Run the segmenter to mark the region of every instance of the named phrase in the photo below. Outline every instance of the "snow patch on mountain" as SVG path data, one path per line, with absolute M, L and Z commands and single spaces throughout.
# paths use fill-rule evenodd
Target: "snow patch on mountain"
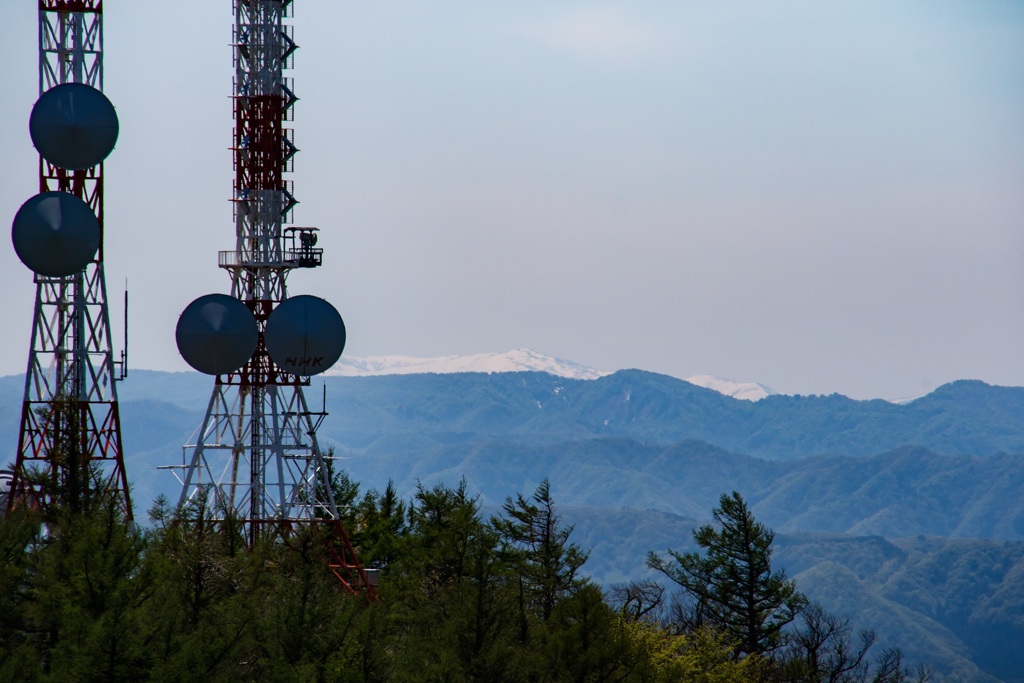
M 714 390 L 722 394 L 738 399 L 752 401 L 757 401 L 777 393 L 769 388 L 757 383 L 747 382 L 739 382 L 710 375 L 701 375 L 690 376 L 685 380 L 692 384 Z
M 386 356 L 342 357 L 325 375 L 351 377 L 402 374 L 427 374 L 469 373 L 542 372 L 571 379 L 592 380 L 613 373 L 588 367 L 574 362 L 525 349 L 516 349 L 512 351 L 436 357 Z M 760 384 L 738 382 L 709 375 L 696 375 L 685 379 L 690 383 L 707 388 L 737 399 L 755 401 L 777 392 Z
M 489 353 L 448 356 L 430 358 L 399 356 L 342 357 L 326 374 L 336 376 L 368 376 L 398 374 L 445 373 L 463 373 L 470 372 L 493 373 L 532 371 L 548 373 L 557 376 L 575 379 L 594 379 L 611 373 L 525 349 L 517 349 L 503 353 Z

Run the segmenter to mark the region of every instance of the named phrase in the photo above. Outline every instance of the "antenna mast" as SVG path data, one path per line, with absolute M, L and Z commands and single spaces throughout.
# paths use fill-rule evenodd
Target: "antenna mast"
M 39 153 L 39 194 L 26 202 L 16 216 L 13 235 L 19 258 L 35 271 L 36 294 L 17 455 L 7 507 L 46 505 L 58 496 L 74 507 L 87 508 L 93 491 L 101 490 L 115 497 L 128 521 L 133 517 L 124 462 L 103 262 L 103 160 L 112 149 L 117 135 L 116 113 L 103 94 L 103 47 L 102 0 L 39 0 L 39 98 L 33 110 L 29 128 Z M 81 252 L 80 238 L 88 236 L 92 248 Z
M 295 205 L 290 174 L 296 149 L 287 122 L 292 120 L 296 100 L 291 79 L 282 74 L 292 65 L 295 49 L 292 27 L 284 21 L 292 15 L 292 0 L 234 0 L 234 185 L 235 249 L 218 253 L 218 265 L 231 275 L 231 297 L 214 293 L 195 300 L 181 315 L 176 332 L 179 350 L 190 366 L 217 377 L 203 422 L 183 451 L 180 506 L 203 505 L 207 518 L 241 524 L 249 544 L 266 535 L 285 536 L 303 526 L 322 523 L 333 530 L 331 569 L 349 590 L 374 592 L 342 526 L 329 479 L 329 467 L 319 446 L 313 416 L 302 393 L 311 375 L 324 371 L 340 357 L 346 334 L 340 317 L 328 302 L 311 296 L 287 297 L 286 278 L 292 269 L 321 266 L 323 249 L 316 248 L 316 228 L 286 227 Z

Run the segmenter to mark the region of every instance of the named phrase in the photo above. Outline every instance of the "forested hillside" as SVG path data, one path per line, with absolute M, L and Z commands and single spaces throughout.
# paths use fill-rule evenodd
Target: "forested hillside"
M 623 437 L 649 443 L 673 443 L 689 439 L 705 441 L 727 450 L 768 459 L 786 459 L 822 455 L 872 455 L 906 445 L 918 445 L 943 454 L 990 455 L 1000 452 L 1024 452 L 1024 426 L 1018 418 L 1024 408 L 1024 389 L 988 386 L 980 382 L 962 381 L 941 387 L 927 396 L 901 406 L 883 401 L 856 401 L 840 396 L 772 396 L 757 402 L 740 401 L 674 378 L 640 371 L 623 371 L 595 380 L 568 380 L 538 373 L 431 375 L 327 379 L 332 414 L 324 428 L 325 434 L 348 446 L 361 447 L 387 435 L 432 436 L 437 440 L 500 435 L 512 438 L 565 440 L 600 437 Z
M 393 478 L 400 490 L 410 490 L 418 482 L 451 481 L 465 475 L 483 495 L 484 502 L 499 502 L 507 490 L 528 486 L 546 476 L 557 482 L 560 498 L 573 506 L 656 510 L 693 518 L 706 513 L 720 491 L 733 488 L 745 494 L 760 517 L 781 531 L 820 531 L 866 535 L 903 536 L 926 535 L 1024 540 L 1024 457 L 1006 455 L 978 458 L 966 456 L 941 456 L 920 448 L 908 447 L 866 458 L 823 457 L 779 462 L 731 453 L 702 442 L 692 441 L 669 445 L 644 445 L 628 439 L 596 439 L 547 444 L 534 444 L 500 440 L 443 445 L 418 454 L 373 447 L 360 451 L 342 451 L 345 465 L 355 478 L 377 488 Z

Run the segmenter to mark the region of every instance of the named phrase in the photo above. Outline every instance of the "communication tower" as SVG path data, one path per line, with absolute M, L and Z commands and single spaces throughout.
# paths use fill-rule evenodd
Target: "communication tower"
M 286 179 L 297 151 L 290 128 L 296 100 L 292 80 L 283 76 L 297 48 L 290 23 L 292 0 L 234 0 L 233 59 L 235 68 L 233 102 L 235 123 L 233 136 L 235 248 L 218 253 L 218 265 L 231 275 L 231 295 L 209 294 L 192 301 L 179 318 L 175 336 L 181 356 L 196 370 L 216 376 L 204 420 L 184 449 L 179 478 L 183 486 L 178 509 L 199 505 L 206 519 L 240 524 L 249 543 L 267 535 L 285 536 L 302 526 L 325 525 L 333 534 L 331 568 L 349 590 L 373 590 L 343 528 L 329 478 L 329 466 L 315 436 L 322 414 L 309 409 L 303 391 L 311 376 L 327 370 L 340 356 L 346 339 L 342 318 L 330 303 L 313 296 L 287 297 L 286 278 L 293 269 L 320 267 L 324 250 L 316 247 L 317 228 L 286 227 L 296 203 L 291 180 Z
M 35 274 L 36 294 L 17 455 L 9 480 L 6 507 L 45 505 L 58 495 L 74 506 L 88 505 L 91 492 L 101 490 L 115 496 L 128 520 L 133 516 L 124 464 L 116 384 L 126 373 L 126 354 L 115 360 L 112 349 L 103 260 L 103 161 L 113 149 L 119 129 L 115 110 L 103 93 L 103 43 L 102 0 L 39 0 L 39 98 L 32 109 L 29 124 L 31 139 L 39 154 L 39 193 L 24 203 L 14 218 L 12 237 L 17 255 Z

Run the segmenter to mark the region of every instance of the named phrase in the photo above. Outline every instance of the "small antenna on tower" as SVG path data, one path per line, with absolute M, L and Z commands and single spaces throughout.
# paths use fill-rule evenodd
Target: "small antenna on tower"
M 114 361 L 114 366 L 119 366 L 119 370 L 114 377 L 115 381 L 122 381 L 126 379 L 128 375 L 128 368 L 127 361 L 128 355 L 127 351 L 128 347 L 128 287 L 126 278 L 125 282 L 124 301 L 124 344 L 120 354 L 121 357 L 120 361 Z

